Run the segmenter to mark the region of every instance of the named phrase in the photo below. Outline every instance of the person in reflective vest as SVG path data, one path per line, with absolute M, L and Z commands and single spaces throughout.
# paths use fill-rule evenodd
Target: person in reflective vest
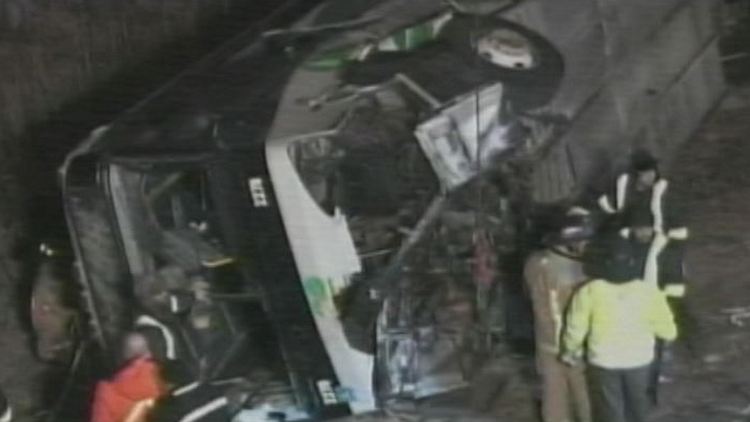
M 618 216 L 626 220 L 634 220 L 649 221 L 649 225 L 653 225 L 654 211 L 651 206 L 655 187 L 660 181 L 658 173 L 658 163 L 651 154 L 643 150 L 638 150 L 631 155 L 630 166 L 627 171 L 617 176 L 614 189 L 601 195 L 598 200 L 599 207 L 604 213 L 614 216 Z
M 588 282 L 575 293 L 567 313 L 566 325 L 563 335 L 561 360 L 575 367 L 585 356 L 588 363 L 587 375 L 594 422 L 646 422 L 650 409 L 649 387 L 656 338 L 671 341 L 677 337 L 677 328 L 664 294 L 654 285 L 641 280 L 643 260 L 633 248 L 632 242 L 617 235 L 611 237 L 607 249 L 602 255 L 601 277 Z
M 684 264 L 684 251 L 687 229 L 673 229 L 670 234 L 656 232 L 650 227 L 643 227 L 625 228 L 620 231 L 622 238 L 633 240 L 635 249 L 643 258 L 644 263 L 641 277 L 644 282 L 657 286 L 670 300 L 670 304 L 674 304 L 677 299 L 684 297 L 686 292 Z
M 124 340 L 123 351 L 125 363 L 111 378 L 98 383 L 95 390 L 90 422 L 146 422 L 158 399 L 167 393 L 166 384 L 162 377 L 161 368 L 156 359 L 153 345 L 161 335 L 155 328 L 140 328 L 128 334 Z
M 679 325 L 684 329 L 689 323 L 691 318 L 686 308 L 684 298 L 686 291 L 684 264 L 684 240 L 687 236 L 686 231 L 677 229 L 672 231 L 671 235 L 656 232 L 650 227 L 637 227 L 632 229 L 628 228 L 621 230 L 621 236 L 632 241 L 637 254 L 641 256 L 644 262 L 642 279 L 645 283 L 657 287 L 666 297 L 669 305 Z M 655 352 L 656 356 L 652 370 L 650 389 L 650 395 L 655 405 L 659 400 L 659 384 L 664 378 L 665 362 L 670 360 L 671 352 L 663 341 L 657 341 Z
M 586 281 L 581 262 L 577 259 L 581 258 L 587 241 L 593 234 L 593 228 L 588 219 L 589 213 L 579 207 L 569 211 L 561 230 L 545 239 L 546 248 L 531 255 L 527 261 L 525 268 L 526 287 L 531 297 L 534 316 L 537 368 L 542 384 L 542 414 L 544 422 L 587 422 L 591 420 L 588 396 L 583 368 L 566 366 L 558 359 L 560 336 L 563 326 L 564 312 L 576 288 Z
M 599 196 L 598 204 L 601 211 L 616 220 L 618 226 L 630 228 L 643 227 L 651 227 L 654 233 L 662 234 L 668 239 L 674 239 L 685 240 L 688 236 L 688 230 L 681 225 L 679 211 L 674 205 L 674 200 L 670 198 L 669 181 L 660 176 L 658 162 L 651 154 L 642 150 L 635 152 L 631 158 L 631 167 L 629 171 L 618 176 L 614 192 Z
M 632 210 L 625 213 L 625 226 L 637 231 L 636 240 L 644 244 L 648 243 L 648 249 L 644 269 L 643 280 L 648 283 L 657 285 L 669 298 L 682 298 L 685 294 L 683 263 L 683 257 L 684 245 L 689 236 L 689 230 L 681 224 L 681 216 L 674 204 L 674 200 L 669 197 L 668 180 L 659 177 L 658 164 L 649 154 L 640 152 L 636 154 L 634 160 L 634 167 L 638 173 L 639 180 L 641 185 L 648 185 L 647 181 L 654 180 L 650 195 L 645 204 L 632 204 L 628 207 Z M 632 211 L 638 208 L 645 208 L 649 211 Z M 649 237 L 648 228 L 652 231 Z
M 689 230 L 681 224 L 681 214 L 670 194 L 668 181 L 660 176 L 658 162 L 652 155 L 642 149 L 635 152 L 631 158 L 631 171 L 618 177 L 614 195 L 603 195 L 599 200 L 600 208 L 615 221 L 616 225 L 623 227 L 623 237 L 634 239 L 636 247 L 645 259 L 642 278 L 646 283 L 657 286 L 667 296 L 668 301 L 680 324 L 684 326 L 690 318 L 683 299 L 686 292 L 684 261 L 685 243 L 689 236 Z M 658 385 L 664 357 L 670 355 L 662 342 L 657 342 L 656 355 L 652 376 L 652 397 L 654 402 L 658 402 Z

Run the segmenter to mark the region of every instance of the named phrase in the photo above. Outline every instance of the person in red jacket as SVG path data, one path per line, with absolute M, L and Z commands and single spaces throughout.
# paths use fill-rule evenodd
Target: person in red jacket
M 151 329 L 142 328 L 128 334 L 124 341 L 123 352 L 126 363 L 114 376 L 97 384 L 94 396 L 91 417 L 91 422 L 142 422 L 146 421 L 150 412 L 157 400 L 167 393 L 167 388 L 161 374 L 161 367 L 154 358 L 152 347 L 149 343 Z

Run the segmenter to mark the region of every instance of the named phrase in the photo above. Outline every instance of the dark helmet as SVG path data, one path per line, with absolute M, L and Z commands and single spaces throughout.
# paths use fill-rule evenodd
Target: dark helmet
M 599 236 L 588 246 L 585 258 L 585 272 L 591 277 L 604 279 L 613 283 L 622 283 L 641 278 L 643 273 L 646 258 L 640 254 L 634 243 L 631 239 L 623 238 L 618 232 L 612 231 Z
M 658 160 L 648 151 L 644 149 L 637 149 L 631 156 L 631 165 L 633 170 L 638 173 L 653 170 L 658 172 Z

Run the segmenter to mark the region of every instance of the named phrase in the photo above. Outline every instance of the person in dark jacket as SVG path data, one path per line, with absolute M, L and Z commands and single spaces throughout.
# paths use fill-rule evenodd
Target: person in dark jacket
M 645 283 L 656 287 L 664 294 L 671 309 L 684 332 L 691 319 L 684 300 L 686 288 L 684 265 L 685 232 L 678 230 L 672 231 L 671 236 L 658 232 L 654 232 L 651 227 L 637 227 L 632 229 L 628 228 L 622 230 L 621 236 L 633 242 L 635 252 L 643 262 L 642 278 Z M 670 351 L 664 342 L 657 341 L 655 350 L 656 356 L 652 370 L 650 389 L 650 394 L 653 402 L 658 404 L 659 383 L 663 376 L 665 361 L 668 361 L 671 355 Z
M 629 228 L 648 227 L 652 229 L 654 233 L 661 233 L 668 237 L 681 238 L 688 238 L 687 229 L 683 226 L 679 209 L 675 205 L 675 201 L 670 192 L 668 180 L 661 176 L 658 161 L 648 152 L 644 150 L 637 150 L 632 155 L 629 169 L 617 177 L 614 190 L 601 195 L 598 200 L 599 209 L 616 221 L 616 225 Z
M 617 178 L 616 188 L 612 195 L 602 195 L 599 199 L 600 209 L 613 220 L 613 225 L 622 227 L 621 235 L 635 242 L 634 247 L 644 262 L 641 279 L 648 284 L 656 286 L 667 296 L 668 302 L 680 325 L 684 327 L 690 319 L 684 301 L 686 290 L 684 259 L 685 243 L 689 236 L 689 230 L 682 225 L 681 213 L 670 193 L 668 180 L 660 176 L 659 163 L 650 153 L 644 150 L 637 150 L 631 157 L 630 170 Z M 662 369 L 664 356 L 668 355 L 663 342 L 657 342 L 651 389 L 654 402 L 658 401 L 658 383 Z

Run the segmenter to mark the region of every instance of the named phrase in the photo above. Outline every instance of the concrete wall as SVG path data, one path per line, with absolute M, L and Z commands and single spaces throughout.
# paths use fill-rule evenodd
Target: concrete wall
M 634 145 L 649 147 L 668 164 L 675 149 L 690 136 L 724 90 L 716 41 L 718 34 L 718 0 L 532 0 L 507 14 L 510 18 L 532 27 L 553 41 L 566 58 L 566 74 L 560 92 L 548 107 L 549 111 L 566 114 L 573 121 L 562 142 L 534 170 L 534 198 L 541 202 L 558 201 L 587 186 L 605 182 L 615 166 L 621 165 Z

